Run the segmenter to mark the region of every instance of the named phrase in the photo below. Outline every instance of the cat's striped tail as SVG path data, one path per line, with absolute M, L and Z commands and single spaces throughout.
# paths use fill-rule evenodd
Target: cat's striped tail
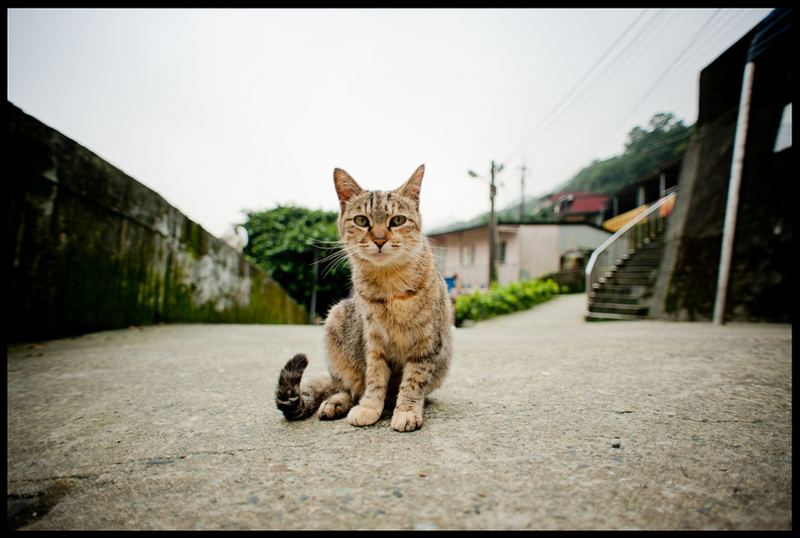
M 330 378 L 324 378 L 316 379 L 301 385 L 302 376 L 308 364 L 308 360 L 305 354 L 297 354 L 289 360 L 280 372 L 276 393 L 276 400 L 277 406 L 284 414 L 287 420 L 299 420 L 307 418 L 315 412 L 323 401 L 333 394 L 333 387 Z

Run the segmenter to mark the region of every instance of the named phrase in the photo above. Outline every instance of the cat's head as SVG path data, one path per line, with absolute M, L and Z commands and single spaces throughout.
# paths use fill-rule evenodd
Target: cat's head
M 347 172 L 338 168 L 334 170 L 334 181 L 341 208 L 338 224 L 341 237 L 350 256 L 357 263 L 363 261 L 378 266 L 386 266 L 409 263 L 417 257 L 424 240 L 421 231 L 421 217 L 419 211 L 419 198 L 424 169 L 422 164 L 402 186 L 392 191 L 367 191 L 361 188 Z

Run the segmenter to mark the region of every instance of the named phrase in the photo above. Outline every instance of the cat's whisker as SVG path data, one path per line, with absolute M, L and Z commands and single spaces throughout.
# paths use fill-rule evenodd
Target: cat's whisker
M 332 259 L 338 257 L 346 256 L 346 251 L 345 251 L 341 249 L 335 251 L 331 254 L 327 255 L 326 257 L 322 258 L 317 261 L 312 263 L 311 265 L 314 265 L 319 264 Z M 333 249 L 328 249 L 331 250 Z
M 348 254 L 345 249 L 338 251 L 322 260 L 328 263 L 322 276 L 325 277 L 337 268 L 342 265 L 348 262 Z
M 325 249 L 330 247 L 326 246 L 327 244 L 336 245 L 344 245 L 344 242 L 340 240 L 338 241 L 332 241 L 316 240 L 309 241 L 311 245 L 317 248 L 321 248 Z
M 327 267 L 322 277 L 326 277 L 332 272 L 342 265 L 347 265 L 347 260 L 343 260 L 342 262 L 335 264 L 332 265 Z
M 341 245 L 334 245 L 322 247 L 323 246 L 311 245 L 315 248 L 319 250 L 326 251 L 336 251 L 341 250 L 345 246 L 340 244 Z
M 318 239 L 308 236 L 306 236 L 308 243 L 316 248 L 325 249 L 335 248 L 337 246 L 343 246 L 345 241 L 339 240 L 331 241 Z M 327 245 L 334 245 L 332 247 Z

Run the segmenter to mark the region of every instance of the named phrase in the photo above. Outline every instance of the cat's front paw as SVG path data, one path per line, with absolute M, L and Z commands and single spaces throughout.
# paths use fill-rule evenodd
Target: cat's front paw
M 355 426 L 366 426 L 374 424 L 380 417 L 381 413 L 371 409 L 363 407 L 359 405 L 351 409 L 347 417 L 349 423 Z
M 393 415 L 391 424 L 392 428 L 398 431 L 413 431 L 421 427 L 423 423 L 423 416 L 421 412 L 417 412 L 411 411 L 407 412 L 403 411 L 395 411 Z

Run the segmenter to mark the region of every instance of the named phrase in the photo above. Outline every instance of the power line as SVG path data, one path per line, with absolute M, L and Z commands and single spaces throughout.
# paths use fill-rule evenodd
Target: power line
M 720 34 L 721 29 L 727 29 L 731 28 L 735 30 L 741 28 L 739 19 L 742 14 L 746 15 L 748 11 L 738 10 L 735 15 L 724 21 L 717 21 L 722 26 L 717 28 L 713 33 L 702 35 L 706 36 L 710 36 L 701 41 L 699 47 L 692 52 L 691 57 L 700 58 L 700 50 L 705 51 L 707 45 L 711 43 L 714 37 Z M 657 88 L 660 92 L 665 90 L 678 79 L 674 76 L 676 71 L 672 71 L 667 82 L 660 82 L 656 81 Z M 724 44 L 729 40 L 725 39 L 732 33 L 730 30 L 722 34 L 724 35 L 712 43 L 716 44 Z M 698 35 L 704 30 L 702 28 L 694 37 L 684 51 L 689 50 L 696 41 Z M 687 66 L 691 66 L 691 62 L 683 61 L 679 70 L 683 70 Z M 557 168 L 562 168 L 567 164 L 567 160 L 563 160 Z M 663 77 L 664 73 L 669 72 L 669 67 L 660 74 L 659 78 Z M 706 22 L 706 25 L 712 21 L 715 14 Z M 588 137 L 593 135 L 584 136 L 584 140 Z M 611 137 L 609 136 L 603 144 Z M 594 151 L 596 152 L 602 144 Z M 746 29 L 745 33 L 750 29 Z M 643 98 L 640 102 L 644 102 Z M 611 136 L 613 136 L 613 131 Z
M 541 126 L 572 94 L 601 63 L 638 22 L 648 10 L 644 9 L 635 19 L 612 44 L 581 78 L 547 114 L 540 122 L 523 140 L 517 147 L 503 162 L 507 163 L 522 149 L 527 141 Z
M 660 36 L 670 25 L 674 21 L 675 15 L 671 19 L 666 21 L 663 25 L 659 22 L 653 29 L 655 31 L 646 36 L 641 44 L 631 50 L 631 52 L 618 64 L 612 69 L 613 63 L 609 66 L 609 70 L 605 73 L 607 76 L 594 90 L 580 107 L 574 110 L 572 114 L 567 121 L 562 122 L 556 127 L 556 131 L 549 133 L 546 138 L 541 139 L 541 144 L 537 148 L 539 152 L 558 139 L 558 131 L 567 127 L 571 124 L 570 120 L 576 116 L 582 110 L 602 96 L 601 91 L 609 81 L 616 80 L 615 74 L 621 68 L 626 65 L 629 59 L 637 58 L 645 52 L 657 41 Z M 634 40 L 629 43 L 629 46 L 633 44 L 644 31 L 649 27 L 648 23 Z M 624 49 L 615 60 L 620 59 L 625 50 Z M 650 22 L 654 22 L 655 16 Z M 649 43 L 647 41 L 652 37 Z M 623 73 L 629 71 L 626 69 Z
M 610 135 L 592 152 L 595 153 L 612 137 L 617 134 L 618 130 L 642 104 L 658 86 L 659 83 L 681 59 L 692 46 L 698 38 L 703 33 L 706 28 L 719 14 L 722 9 L 717 9 L 692 38 L 688 44 L 661 73 L 653 84 L 648 88 L 640 99 L 629 111 L 623 118 L 611 131 Z
M 548 134 L 538 149 L 544 148 L 558 138 L 550 129 L 554 123 L 562 118 L 567 112 L 588 95 L 588 100 L 576 108 L 569 117 L 573 117 L 588 104 L 592 103 L 600 96 L 600 91 L 609 81 L 614 79 L 613 75 L 627 64 L 631 59 L 639 57 L 657 42 L 658 38 L 672 23 L 681 12 L 675 11 L 673 16 L 665 23 L 660 18 L 664 10 L 659 10 L 610 62 L 606 69 L 587 85 L 583 87 L 581 92 L 551 120 L 543 132 L 539 133 L 542 127 L 567 101 L 639 22 L 648 10 L 644 9 L 593 65 L 532 130 L 503 162 L 507 164 L 537 134 L 541 135 Z M 696 45 L 698 46 L 689 57 L 699 57 L 709 44 L 721 43 L 722 38 L 714 40 L 723 31 L 732 26 L 733 22 L 747 12 L 736 10 L 729 18 L 719 20 L 713 33 L 705 33 L 723 10 L 718 8 L 691 39 L 687 45 L 657 77 L 634 106 L 629 111 L 594 152 L 596 153 L 639 108 L 657 89 L 662 89 L 678 80 L 678 75 L 691 65 L 681 59 Z M 466 198 L 476 193 L 479 186 L 467 192 L 456 205 L 456 210 Z M 642 35 L 651 25 L 654 31 L 648 34 L 639 42 Z M 557 131 L 570 123 L 566 121 L 556 127 Z M 455 211 L 451 212 L 451 218 Z
M 666 81 L 657 84 L 657 88 L 660 92 L 665 90 L 678 79 L 675 75 L 676 75 L 676 70 L 670 73 L 670 78 Z M 714 37 L 719 33 L 720 28 L 718 27 L 716 31 L 712 35 L 711 33 L 711 38 L 709 38 L 700 46 L 703 48 L 711 41 L 709 40 Z M 691 67 L 692 63 L 684 61 L 678 71 L 683 71 L 687 67 Z M 732 20 L 737 17 L 741 14 L 746 12 L 742 11 L 738 11 L 735 16 L 724 23 L 726 25 L 730 25 Z M 690 57 L 699 57 L 698 52 L 696 49 Z M 718 39 L 715 43 L 722 43 L 722 39 Z M 562 166 L 567 162 L 565 161 L 559 164 Z M 662 72 L 660 76 L 663 76 L 664 72 Z M 691 48 L 691 42 L 690 45 L 687 49 Z M 711 20 L 709 18 L 709 23 Z M 704 35 L 710 35 L 708 34 L 704 34 Z
M 726 20 L 720 20 L 718 26 L 714 32 L 707 34 L 707 39 L 697 45 L 696 49 L 690 54 L 694 58 L 701 58 L 705 55 L 709 45 L 714 46 L 732 42 L 728 37 L 738 26 L 738 20 L 748 12 L 742 10 L 730 10 L 726 11 L 732 15 Z M 677 70 L 672 72 L 662 85 L 662 88 L 666 88 L 675 82 L 687 69 L 692 67 L 691 62 L 685 62 L 682 67 Z

